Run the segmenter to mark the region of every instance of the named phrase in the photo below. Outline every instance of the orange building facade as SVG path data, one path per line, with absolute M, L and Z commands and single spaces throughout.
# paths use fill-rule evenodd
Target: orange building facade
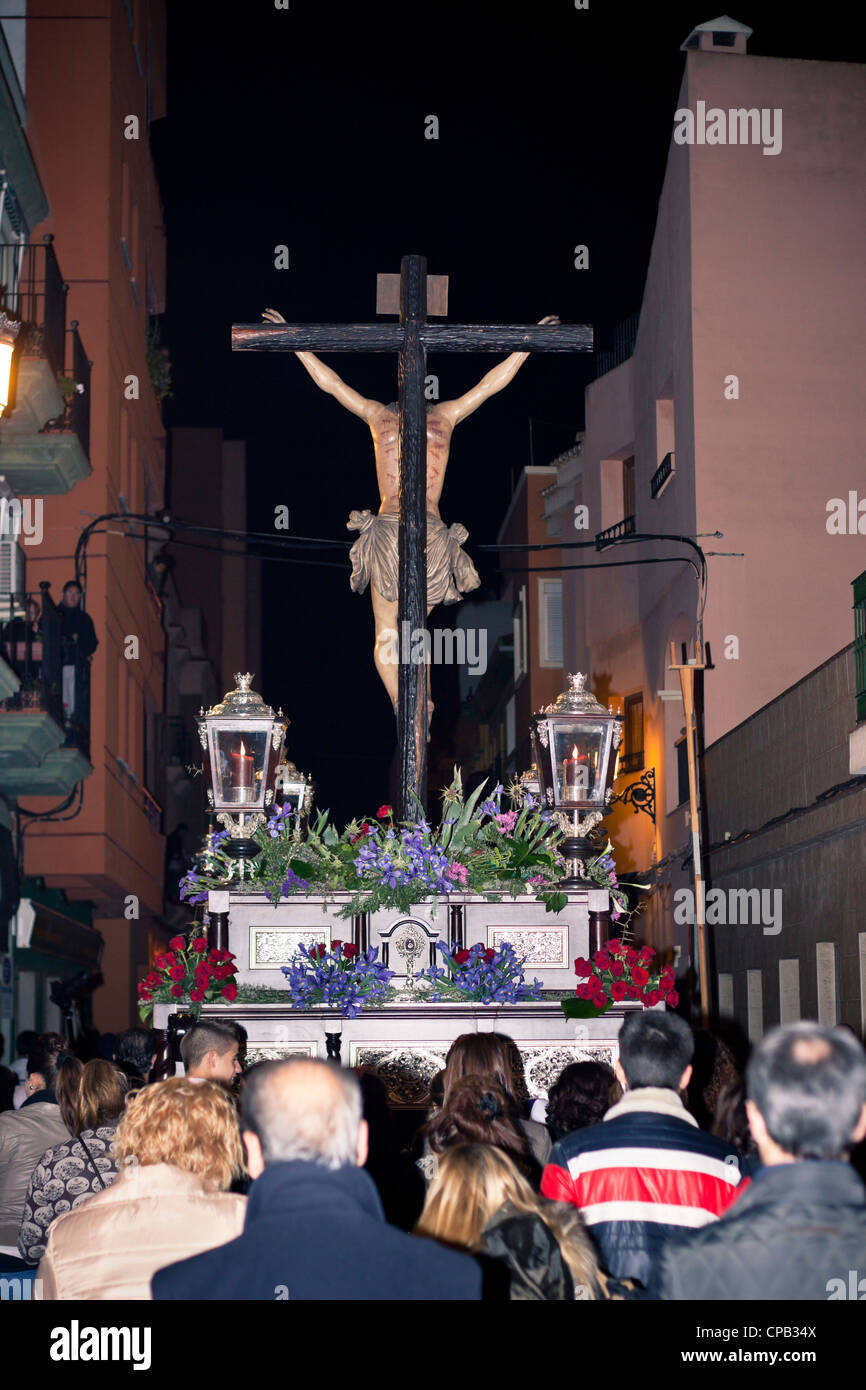
M 26 412 L 16 409 L 0 431 L 0 465 L 20 498 L 28 494 L 42 503 L 43 538 L 26 551 L 26 586 L 31 595 L 47 580 L 54 603 L 59 603 L 64 582 L 76 576 L 76 549 L 83 527 L 105 514 L 150 513 L 164 505 L 165 437 L 161 411 L 161 358 L 151 335 L 165 300 L 165 228 L 148 138 L 150 122 L 165 114 L 164 6 L 161 0 L 29 1 L 25 45 L 11 32 L 26 81 L 27 137 L 49 208 L 42 220 L 27 229 L 29 243 L 42 247 L 47 233 L 65 284 L 66 342 L 64 373 L 86 397 L 89 420 L 66 451 L 47 452 L 42 427 L 26 435 Z M 110 520 L 95 527 L 79 564 L 86 607 L 99 641 L 90 666 L 89 739 L 51 754 L 58 765 L 52 778 L 31 767 L 0 789 L 28 811 L 47 812 L 77 787 L 80 791 L 60 820 L 26 824 L 22 873 L 93 907 L 92 922 L 104 938 L 101 967 L 105 983 L 94 994 L 94 1022 L 102 1031 L 123 1028 L 134 1020 L 135 986 L 157 941 L 165 940 L 163 920 L 164 845 L 160 807 L 148 787 L 153 738 L 163 703 L 165 639 L 147 528 Z M 28 368 L 18 376 L 22 405 Z

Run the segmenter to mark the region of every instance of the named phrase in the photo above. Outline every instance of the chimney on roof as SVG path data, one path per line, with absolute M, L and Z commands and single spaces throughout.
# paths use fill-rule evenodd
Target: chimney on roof
M 747 50 L 747 39 L 752 35 L 753 30 L 728 16 L 724 15 L 696 26 L 681 46 L 682 52 L 695 49 L 729 54 L 734 53 L 746 54 Z

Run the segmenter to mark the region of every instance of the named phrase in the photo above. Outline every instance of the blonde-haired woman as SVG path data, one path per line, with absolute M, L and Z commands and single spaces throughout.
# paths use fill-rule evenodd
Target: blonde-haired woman
M 494 1257 L 506 1265 L 510 1275 L 510 1299 L 520 1301 L 559 1301 L 575 1299 L 596 1299 L 603 1296 L 603 1284 L 593 1246 L 576 1209 L 538 1197 L 509 1157 L 495 1146 L 482 1144 L 457 1144 L 440 1156 L 438 1174 L 432 1183 L 416 1233 L 462 1249 Z
M 217 1084 L 173 1078 L 132 1093 L 117 1131 L 114 1148 L 120 1174 L 110 1188 L 89 1198 L 80 1208 L 57 1217 L 50 1228 L 46 1250 L 36 1276 L 43 1281 L 43 1298 L 57 1300 L 104 1299 L 150 1300 L 150 1281 L 157 1269 L 232 1240 L 243 1228 L 246 1198 L 226 1191 L 243 1169 L 242 1149 L 234 1105 L 225 1091 Z

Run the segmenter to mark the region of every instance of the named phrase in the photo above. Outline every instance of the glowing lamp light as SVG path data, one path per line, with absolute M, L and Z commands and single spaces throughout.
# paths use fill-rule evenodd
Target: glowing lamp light
M 241 860 L 253 857 L 258 848 L 251 836 L 265 822 L 274 802 L 276 773 L 281 760 L 286 724 L 282 711 L 275 713 L 250 686 L 252 674 L 235 673 L 236 687 L 205 714 L 203 710 L 197 722 L 202 749 L 208 807 L 229 831 L 226 851 Z
M 0 313 L 0 417 L 8 406 L 11 390 L 12 363 L 16 337 L 22 324 L 9 318 L 5 313 Z

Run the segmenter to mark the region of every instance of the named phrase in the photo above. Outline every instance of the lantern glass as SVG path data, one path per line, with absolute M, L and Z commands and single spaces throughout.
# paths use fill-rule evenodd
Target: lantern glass
M 605 789 L 602 778 L 605 748 L 608 737 L 608 725 L 598 722 L 553 721 L 552 726 L 553 766 L 555 797 L 558 803 L 576 803 L 597 805 L 602 803 Z
M 221 720 L 209 730 L 211 749 L 211 766 L 215 804 L 216 809 L 238 809 L 263 810 L 267 779 L 272 721 Z

